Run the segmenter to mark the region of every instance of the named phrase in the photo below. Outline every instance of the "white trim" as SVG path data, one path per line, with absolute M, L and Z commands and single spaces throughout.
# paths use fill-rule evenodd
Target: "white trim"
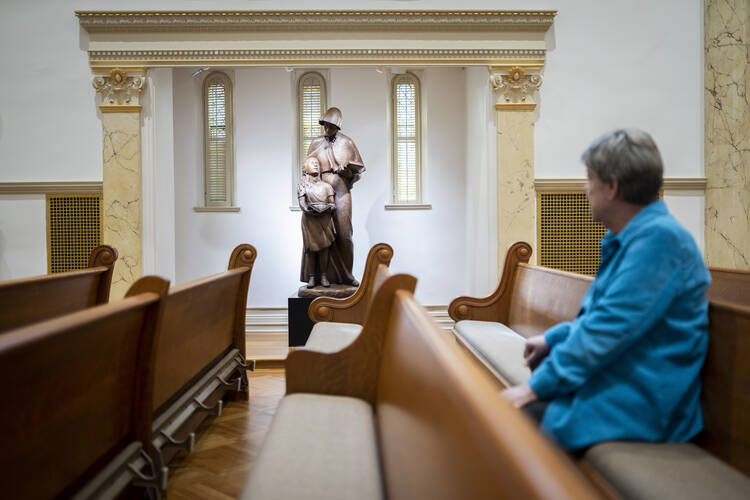
M 193 207 L 194 212 L 205 213 L 209 213 L 230 212 L 240 212 L 240 207 L 236 206 L 222 207 L 216 207 L 197 206 Z
M 70 182 L 65 181 L 61 182 L 0 182 L 0 195 L 10 194 L 14 195 L 23 194 L 46 194 L 69 193 L 102 193 L 102 181 L 90 181 Z
M 583 191 L 587 180 L 584 178 L 538 178 L 534 180 L 535 191 Z M 707 182 L 706 177 L 684 178 L 675 178 L 664 178 L 663 183 L 663 189 L 666 191 L 683 191 L 687 190 L 692 191 L 705 191 Z
M 384 207 L 385 210 L 432 210 L 432 204 L 386 204 Z

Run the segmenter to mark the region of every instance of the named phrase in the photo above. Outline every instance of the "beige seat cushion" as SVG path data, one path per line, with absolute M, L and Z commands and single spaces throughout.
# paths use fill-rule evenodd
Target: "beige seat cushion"
M 523 355 L 526 339 L 506 326 L 495 322 L 464 320 L 456 323 L 454 329 L 455 333 L 468 344 L 498 373 L 511 385 L 515 385 L 525 382 L 530 378 L 531 372 L 524 362 Z
M 380 499 L 384 497 L 378 458 L 374 413 L 370 404 L 362 400 L 349 397 L 297 393 L 283 398 L 274 417 L 259 454 L 252 466 L 250 477 L 242 498 L 255 500 L 324 499 L 328 500 L 369 499 Z
M 320 322 L 315 324 L 307 341 L 305 347 L 318 351 L 325 352 L 335 352 L 340 350 L 348 345 L 358 336 L 362 329 L 361 325 L 349 323 Z
M 721 499 L 725 500 L 750 498 L 750 478 L 698 447 L 689 443 L 676 444 L 631 442 L 606 442 L 594 446 L 586 452 L 584 459 L 626 499 L 651 500 Z

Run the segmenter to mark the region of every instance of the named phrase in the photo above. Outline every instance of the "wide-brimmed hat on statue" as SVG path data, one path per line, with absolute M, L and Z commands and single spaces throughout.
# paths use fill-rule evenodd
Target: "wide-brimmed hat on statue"
M 320 117 L 319 122 L 320 125 L 327 123 L 331 124 L 335 126 L 340 130 L 342 126 L 342 114 L 340 110 L 335 107 L 331 107 Z

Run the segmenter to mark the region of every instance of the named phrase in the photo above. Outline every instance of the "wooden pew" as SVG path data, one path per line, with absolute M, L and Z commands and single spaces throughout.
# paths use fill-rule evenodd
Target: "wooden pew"
M 195 438 L 193 431 L 208 414 L 220 415 L 224 396 L 248 400 L 248 383 L 246 370 L 253 367 L 246 364 L 245 329 L 245 315 L 249 282 L 257 251 L 251 244 L 241 244 L 234 249 L 229 260 L 228 271 L 189 282 L 170 289 L 166 301 L 162 327 L 155 351 L 156 366 L 152 404 L 154 460 L 161 476 L 167 476 L 166 465 L 179 449 L 192 450 Z
M 393 250 L 391 246 L 385 243 L 380 243 L 373 246 L 369 251 L 361 284 L 352 296 L 346 298 L 318 297 L 311 303 L 308 312 L 310 319 L 315 323 L 305 346 L 316 350 L 337 351 L 351 342 L 361 331 L 366 319 L 375 294 L 384 280 L 391 276 L 389 267 L 393 254 Z
M 463 351 L 451 348 L 442 338 L 440 330 L 410 293 L 406 275 L 397 275 L 387 279 L 378 290 L 363 331 L 352 344 L 333 354 L 302 349 L 291 352 L 287 360 L 287 389 L 250 476 L 243 498 L 262 500 L 272 498 L 427 498 L 442 499 L 467 498 L 584 499 L 601 498 L 564 454 L 550 445 L 521 414 L 499 397 L 496 386 Z
M 0 282 L 0 332 L 5 331 L 77 311 L 108 302 L 113 269 L 118 255 L 116 249 L 107 245 L 100 245 L 91 252 L 87 268 L 83 270 L 24 278 Z
M 591 448 L 579 466 L 612 497 L 635 498 L 657 498 L 668 490 L 688 498 L 705 495 L 707 491 L 683 478 L 669 476 L 677 471 L 688 478 L 701 477 L 701 473 L 724 484 L 708 485 L 727 499 L 736 494 L 750 496 L 750 480 L 736 471 L 750 475 L 750 420 L 744 417 L 750 414 L 750 271 L 710 268 L 712 282 L 707 291 L 709 302 L 709 346 L 707 359 L 702 371 L 702 406 L 705 429 L 695 444 L 604 443 Z M 583 296 L 592 280 L 588 277 L 527 265 L 532 250 L 526 243 L 518 242 L 508 250 L 501 280 L 495 292 L 487 298 L 460 297 L 451 302 L 448 312 L 456 322 L 456 339 L 503 387 L 524 381 L 522 353 L 525 338 L 542 333 L 555 323 L 572 320 L 576 316 Z M 517 333 L 516 338 L 499 331 L 497 338 L 472 333 L 470 328 L 488 328 L 485 323 L 505 324 Z M 695 470 L 681 468 L 697 462 L 705 465 Z M 662 478 L 651 482 L 644 479 L 649 475 Z M 636 463 L 647 464 L 641 470 Z
M 153 350 L 169 282 L 155 277 L 144 277 L 131 287 L 123 301 L 91 308 L 10 331 L 0 336 L 0 383 L 4 408 L 0 415 L 0 476 L 4 498 L 111 498 L 133 481 L 156 486 L 149 454 L 151 443 L 151 404 L 153 385 Z

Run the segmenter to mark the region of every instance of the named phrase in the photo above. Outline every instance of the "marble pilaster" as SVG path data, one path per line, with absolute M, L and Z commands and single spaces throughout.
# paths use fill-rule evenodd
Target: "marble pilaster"
M 534 158 L 534 111 L 536 106 L 534 97 L 541 85 L 541 77 L 527 68 L 512 67 L 500 69 L 491 69 L 491 82 L 496 93 L 497 153 L 498 211 L 498 272 L 501 272 L 505 254 L 508 247 L 518 241 L 525 241 L 535 247 L 536 226 L 535 221 Z
M 709 265 L 729 268 L 750 269 L 750 102 L 747 91 L 750 84 L 750 0 L 704 0 L 705 91 L 704 95 L 705 117 L 705 174 L 707 181 L 705 204 L 705 240 L 706 258 Z
M 113 70 L 109 76 L 98 76 L 93 79 L 94 86 L 102 96 L 101 112 L 103 136 L 103 242 L 116 247 L 119 254 L 114 270 L 110 300 L 120 300 L 128 289 L 142 274 L 141 136 L 139 95 L 142 91 L 143 81 L 142 75 L 130 76 L 119 70 Z

